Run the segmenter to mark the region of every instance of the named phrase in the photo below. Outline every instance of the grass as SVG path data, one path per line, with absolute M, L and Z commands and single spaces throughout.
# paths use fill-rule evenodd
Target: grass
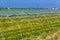
M 60 30 L 60 14 L 55 14 L 51 13 L 53 14 L 38 14 L 24 15 L 20 15 L 16 16 L 18 15 L 15 16 L 3 17 L 1 15 L 0 20 L 0 30 L 1 28 L 0 33 L 0 39 L 2 40 L 23 40 L 21 39 L 26 40 L 34 40 L 32 39 L 36 40 L 39 40 L 39 37 L 41 36 L 40 40 L 42 37 L 42 39 L 46 39 L 47 35 L 53 34 L 54 33 L 58 31 L 60 31 L 59 28 Z M 60 37 L 60 36 L 59 35 L 59 37 Z M 2 38 L 3 38 L 4 39 L 2 39 Z M 57 39 L 58 39 L 58 38 L 57 37 Z

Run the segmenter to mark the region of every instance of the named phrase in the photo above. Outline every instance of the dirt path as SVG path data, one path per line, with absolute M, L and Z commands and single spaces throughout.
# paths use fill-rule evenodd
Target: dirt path
M 42 36 L 38 36 L 37 39 L 38 40 L 60 40 L 60 30 L 58 30 L 58 31 L 52 34 L 48 35 L 47 35 L 45 39 L 42 38 Z

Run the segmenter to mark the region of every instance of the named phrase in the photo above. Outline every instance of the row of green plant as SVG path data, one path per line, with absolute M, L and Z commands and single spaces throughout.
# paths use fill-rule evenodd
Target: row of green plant
M 58 14 L 37 14 L 35 15 L 24 15 L 18 16 L 4 17 L 0 17 L 0 30 L 1 28 L 0 33 L 0 39 L 5 38 L 2 40 L 19 40 L 17 39 L 22 40 L 22 39 L 25 40 L 30 40 L 28 38 L 32 39 L 29 37 L 36 38 L 40 35 L 44 38 L 48 35 L 48 34 L 53 33 L 60 29 L 60 20 L 59 22 L 60 18 L 60 15 Z

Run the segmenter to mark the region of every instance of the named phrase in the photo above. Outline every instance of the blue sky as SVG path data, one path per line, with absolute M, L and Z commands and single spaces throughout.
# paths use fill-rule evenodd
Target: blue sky
M 60 0 L 0 0 L 0 7 L 5 8 L 3 7 L 7 7 L 20 8 L 54 8 L 52 7 L 60 8 Z

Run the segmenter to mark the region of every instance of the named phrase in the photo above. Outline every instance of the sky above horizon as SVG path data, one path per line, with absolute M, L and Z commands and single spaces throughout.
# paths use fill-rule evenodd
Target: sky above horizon
M 15 8 L 51 8 L 55 7 L 56 8 L 60 8 L 60 0 L 0 0 L 0 8 L 10 7 Z

